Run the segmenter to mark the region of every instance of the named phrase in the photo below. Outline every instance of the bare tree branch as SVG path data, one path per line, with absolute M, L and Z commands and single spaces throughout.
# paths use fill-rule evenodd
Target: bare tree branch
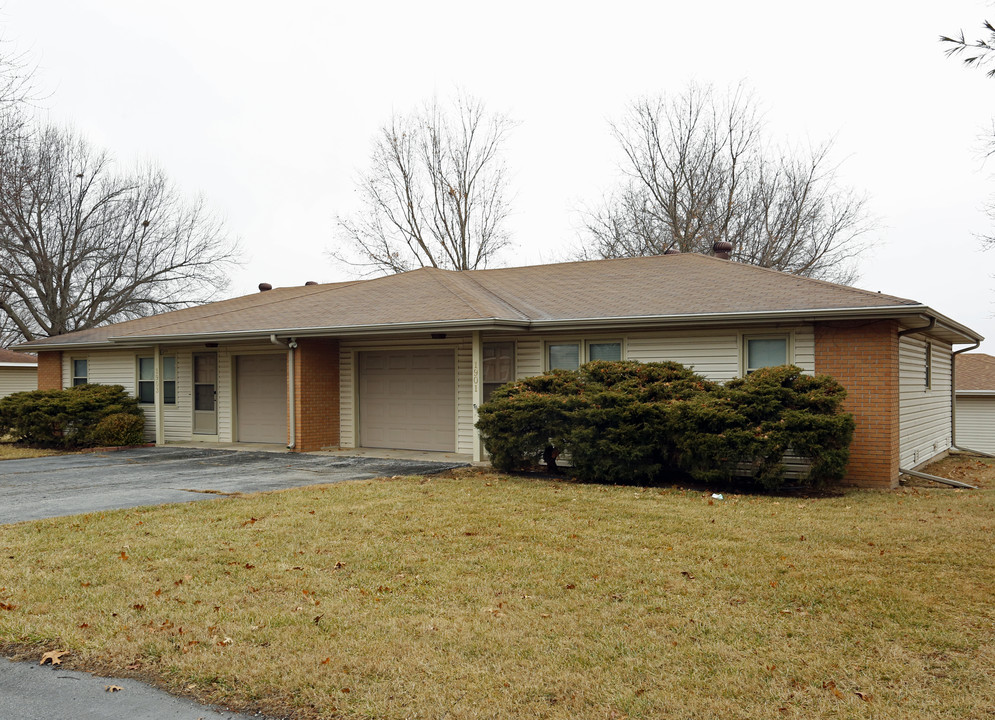
M 128 174 L 116 172 L 112 159 L 69 130 L 50 126 L 0 136 L 0 337 L 7 341 L 52 336 L 210 300 L 228 284 L 224 269 L 235 261 L 237 245 L 227 237 L 222 223 L 208 212 L 202 199 L 187 203 L 160 169 L 148 165 Z
M 755 99 L 741 85 L 720 99 L 711 88 L 692 84 L 678 97 L 643 98 L 633 104 L 627 116 L 611 129 L 623 152 L 625 181 L 595 208 L 584 213 L 584 257 L 623 257 L 661 254 L 669 250 L 708 253 L 716 241 L 732 242 L 734 260 L 798 274 L 850 283 L 856 276 L 852 261 L 862 249 L 861 238 L 870 228 L 863 198 L 838 186 L 829 158 L 831 144 L 803 153 L 776 148 L 765 139 L 765 130 Z
M 341 261 L 366 267 L 372 272 L 400 272 L 424 266 L 464 270 L 486 266 L 493 256 L 510 243 L 504 226 L 509 212 L 502 147 L 514 124 L 504 115 L 488 113 L 482 102 L 461 93 L 447 112 L 434 101 L 410 116 L 394 116 L 376 138 L 369 169 L 360 179 L 358 188 L 364 208 L 353 217 L 337 217 L 339 244 L 329 254 Z
M 995 54 L 995 28 L 989 21 L 985 20 L 982 25 L 988 37 L 970 41 L 966 39 L 962 29 L 957 37 L 940 36 L 939 41 L 948 45 L 944 53 L 949 57 L 958 56 L 967 67 L 983 68 L 992 64 Z M 995 66 L 986 72 L 987 77 L 995 77 Z

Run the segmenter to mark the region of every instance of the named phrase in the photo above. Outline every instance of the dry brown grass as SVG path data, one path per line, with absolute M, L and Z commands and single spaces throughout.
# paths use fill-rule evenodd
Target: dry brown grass
M 61 454 L 60 451 L 22 447 L 17 446 L 8 438 L 0 438 L 0 461 L 14 459 L 23 459 Z
M 992 552 L 995 499 L 991 491 L 915 488 L 894 492 L 858 491 L 818 498 L 729 495 L 718 501 L 699 491 L 607 487 L 467 473 L 445 478 L 409 478 L 359 482 L 159 508 L 110 512 L 0 528 L 0 602 L 0 636 L 37 658 L 42 650 L 69 649 L 65 665 L 140 677 L 201 699 L 297 717 L 454 718 L 982 718 L 995 714 L 995 563 Z

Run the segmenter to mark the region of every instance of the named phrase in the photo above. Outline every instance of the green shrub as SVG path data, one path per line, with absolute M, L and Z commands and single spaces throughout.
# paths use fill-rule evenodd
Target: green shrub
M 615 483 L 649 483 L 679 472 L 703 481 L 728 480 L 747 472 L 764 487 L 775 488 L 785 483 L 783 460 L 787 452 L 809 460 L 810 470 L 803 484 L 819 485 L 843 478 L 854 427 L 852 416 L 840 412 L 845 390 L 830 376 L 807 376 L 797 367 L 766 368 L 721 386 L 676 363 L 592 362 L 575 371 L 556 371 L 514 382 L 499 388 L 479 410 L 478 426 L 495 467 L 507 471 L 535 465 L 551 444 L 569 454 L 579 479 Z
M 130 396 L 121 385 L 86 384 L 62 390 L 41 390 L 18 393 L 0 399 L 0 436 L 9 434 L 26 445 L 68 449 L 97 445 L 92 436 L 100 421 L 109 416 L 119 414 L 134 416 L 144 428 L 144 417 L 136 399 Z
M 101 419 L 90 434 L 89 440 L 93 445 L 103 447 L 136 445 L 144 443 L 144 416 L 125 413 L 114 413 Z

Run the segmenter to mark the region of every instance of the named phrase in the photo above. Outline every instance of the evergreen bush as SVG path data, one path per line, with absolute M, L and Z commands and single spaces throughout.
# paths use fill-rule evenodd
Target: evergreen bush
M 0 436 L 9 434 L 24 444 L 37 447 L 69 449 L 93 446 L 97 443 L 92 436 L 100 421 L 109 416 L 120 414 L 136 417 L 132 424 L 139 423 L 144 427 L 144 416 L 136 399 L 130 396 L 121 385 L 86 384 L 61 390 L 40 390 L 17 393 L 0 399 Z
M 686 473 L 702 481 L 728 480 L 746 473 L 768 489 L 784 485 L 784 459 L 786 452 L 808 460 L 811 468 L 803 483 L 817 486 L 843 478 L 854 428 L 853 417 L 840 411 L 846 390 L 830 376 L 806 376 L 795 365 L 761 369 L 748 376 L 719 386 L 677 363 L 595 362 L 574 371 L 559 370 L 509 383 L 495 391 L 489 402 L 480 407 L 478 426 L 495 468 L 508 471 L 535 465 L 551 445 L 569 454 L 578 479 L 617 483 L 651 483 L 675 473 Z

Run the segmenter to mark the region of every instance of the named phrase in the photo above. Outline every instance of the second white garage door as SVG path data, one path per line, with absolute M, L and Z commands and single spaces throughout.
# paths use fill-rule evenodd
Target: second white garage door
M 236 357 L 237 440 L 241 442 L 274 443 L 287 443 L 287 356 L 283 354 L 266 354 L 262 355 L 242 355 Z
M 359 410 L 360 444 L 365 447 L 449 451 L 455 451 L 455 356 L 452 350 L 363 351 L 359 356 Z

